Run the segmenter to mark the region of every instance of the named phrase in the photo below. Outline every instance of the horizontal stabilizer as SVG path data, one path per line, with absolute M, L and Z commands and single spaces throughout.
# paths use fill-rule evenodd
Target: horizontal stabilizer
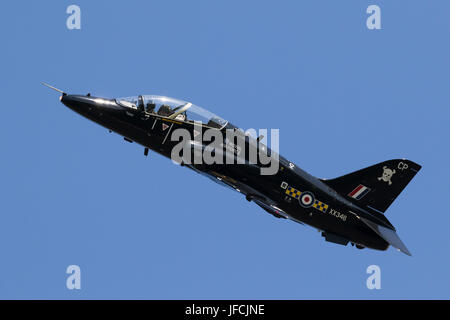
M 411 254 L 405 245 L 394 230 L 389 229 L 364 218 L 360 217 L 360 219 L 376 233 L 387 242 L 391 245 L 407 255 L 411 256 Z

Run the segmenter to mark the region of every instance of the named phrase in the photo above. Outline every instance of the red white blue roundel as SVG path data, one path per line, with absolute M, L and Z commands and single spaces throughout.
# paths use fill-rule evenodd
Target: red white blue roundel
M 314 202 L 315 199 L 313 194 L 311 192 L 307 191 L 306 192 L 302 192 L 301 196 L 299 198 L 299 202 L 302 207 L 308 208 L 312 206 Z

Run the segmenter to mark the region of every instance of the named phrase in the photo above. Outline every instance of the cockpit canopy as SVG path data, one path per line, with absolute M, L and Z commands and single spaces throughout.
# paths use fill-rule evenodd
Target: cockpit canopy
M 122 98 L 117 98 L 116 101 L 119 105 L 141 111 L 169 118 L 175 120 L 187 122 L 192 122 L 196 121 L 211 127 L 219 129 L 226 127 L 235 128 L 231 125 L 227 121 L 216 115 L 194 104 L 181 100 L 164 96 L 152 95 L 141 95 Z

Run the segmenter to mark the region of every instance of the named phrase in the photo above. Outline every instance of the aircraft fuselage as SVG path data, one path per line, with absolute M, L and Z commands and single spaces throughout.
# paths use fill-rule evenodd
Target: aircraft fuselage
M 396 230 L 383 215 L 360 207 L 337 192 L 321 180 L 310 175 L 280 155 L 277 160 L 279 168 L 274 175 L 260 175 L 260 163 L 249 163 L 247 158 L 244 164 L 182 164 L 208 177 L 217 182 L 232 188 L 243 194 L 249 201 L 253 201 L 275 217 L 286 218 L 309 225 L 323 232 L 322 235 L 329 241 L 342 244 L 352 243 L 360 247 L 367 247 L 380 250 L 386 250 L 390 244 L 360 219 L 363 218 L 389 229 Z M 172 141 L 171 134 L 177 129 L 181 128 L 189 131 L 192 137 L 198 133 L 198 126 L 188 121 L 181 121 L 164 116 L 149 112 L 142 108 L 128 108 L 121 105 L 115 100 L 88 96 L 62 94 L 61 99 L 62 103 L 83 116 L 122 136 L 128 141 L 133 141 L 166 157 L 171 158 L 172 152 L 178 141 Z M 240 135 L 245 147 L 251 149 L 254 141 L 246 135 Z M 204 124 L 200 127 L 203 132 L 211 128 Z M 224 138 L 226 128 L 222 128 Z M 205 144 L 201 144 L 200 148 L 205 148 Z

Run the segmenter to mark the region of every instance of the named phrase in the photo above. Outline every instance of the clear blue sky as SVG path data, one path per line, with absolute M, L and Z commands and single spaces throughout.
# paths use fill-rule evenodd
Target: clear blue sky
M 0 64 L 2 93 L 0 239 L 0 298 L 87 299 L 107 298 L 168 299 L 285 299 L 324 298 L 353 299 L 450 298 L 449 213 L 450 59 L 448 1 L 128 1 L 76 1 L 9 1 L 2 4 Z M 272 217 L 239 195 L 152 152 L 145 158 L 141 146 L 124 142 L 122 138 L 72 112 L 59 102 L 58 94 L 40 85 L 43 80 L 69 92 L 114 97 L 142 94 L 160 94 L 187 100 L 206 108 L 244 128 L 280 128 L 280 153 L 313 175 L 331 178 L 392 158 L 408 158 L 424 166 L 422 170 L 386 213 L 413 254 L 412 258 L 391 249 L 385 252 L 363 250 L 326 243 L 314 229 Z M 66 267 L 74 263 L 82 267 L 82 290 L 66 290 Z M 382 267 L 381 291 L 366 289 L 366 268 L 373 263 Z M 382 30 L 366 29 L 366 7 L 372 3 L 381 6 Z M 72 3 L 82 7 L 81 30 L 66 29 L 66 7 Z

